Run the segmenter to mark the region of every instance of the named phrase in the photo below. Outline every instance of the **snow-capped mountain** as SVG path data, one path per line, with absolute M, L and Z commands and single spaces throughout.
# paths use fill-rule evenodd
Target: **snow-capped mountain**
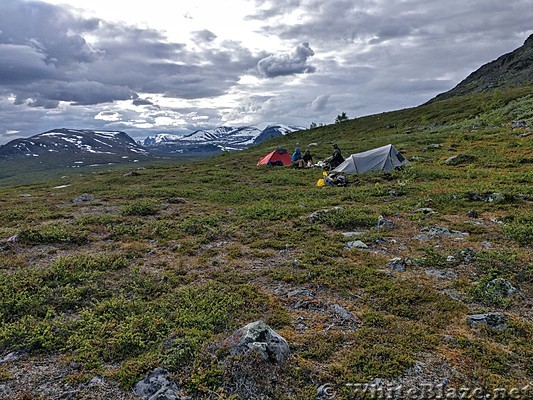
M 130 136 L 123 132 L 115 131 L 66 129 L 62 128 L 49 131 L 26 138 L 13 140 L 0 147 L 0 159 L 30 159 L 52 161 L 56 164 L 63 164 L 68 166 L 139 161 L 152 157 L 147 150 L 137 144 Z
M 293 126 L 279 125 L 271 125 L 262 130 L 252 126 L 236 127 L 231 127 L 223 126 L 208 130 L 199 130 L 183 136 L 179 136 L 171 134 L 160 134 L 148 137 L 138 143 L 144 146 L 151 152 L 169 154 L 189 154 L 214 153 L 227 150 L 229 151 L 242 150 L 266 140 L 305 128 Z
M 269 125 L 263 130 L 259 136 L 254 139 L 254 144 L 258 144 L 265 141 L 276 137 L 283 136 L 289 133 L 296 131 L 304 130 L 307 128 L 297 126 L 281 125 Z

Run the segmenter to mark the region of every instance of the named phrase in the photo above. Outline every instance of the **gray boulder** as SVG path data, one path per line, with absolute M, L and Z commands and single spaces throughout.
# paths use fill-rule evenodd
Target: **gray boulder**
M 72 200 L 73 203 L 88 202 L 92 201 L 96 198 L 92 195 L 87 193 L 85 193 L 81 195 Z
M 262 360 L 269 361 L 277 364 L 281 364 L 287 359 L 290 354 L 290 349 L 287 341 L 264 322 L 260 320 L 251 323 L 239 329 L 226 339 L 225 343 L 230 349 L 230 354 L 234 356 L 250 353 L 257 353 Z
M 386 265 L 389 269 L 400 272 L 405 272 L 406 270 L 406 260 L 402 258 L 398 257 L 389 260 Z
M 387 219 L 381 215 L 378 218 L 377 224 L 375 225 L 375 229 L 379 229 L 384 228 L 392 229 L 394 228 L 394 224 L 393 221 Z
M 368 247 L 368 245 L 363 242 L 359 240 L 355 240 L 357 241 L 351 241 L 346 244 L 345 247 L 346 250 L 350 250 L 356 248 L 363 249 L 367 249 Z
M 505 314 L 501 313 L 485 313 L 483 314 L 476 314 L 467 316 L 467 325 L 473 328 L 477 328 L 478 326 L 483 325 L 493 329 L 503 330 L 506 329 L 506 325 L 508 318 Z
M 445 164 L 449 165 L 453 165 L 468 164 L 473 162 L 476 161 L 476 157 L 470 155 L 464 154 L 459 154 L 448 158 L 445 162 Z
M 148 400 L 180 400 L 179 391 L 177 385 L 168 379 L 168 371 L 162 368 L 157 368 L 149 374 L 142 380 L 136 383 L 133 388 L 133 392 L 138 396 Z
M 491 293 L 498 296 L 508 297 L 514 294 L 518 291 L 517 288 L 512 285 L 508 280 L 501 278 L 496 278 L 486 283 L 486 290 Z
M 313 223 L 318 221 L 326 214 L 332 212 L 338 211 L 343 209 L 343 207 L 337 206 L 330 209 L 325 209 L 316 211 L 310 214 L 307 218 L 307 219 L 309 223 Z
M 475 210 L 472 209 L 467 212 L 467 216 L 470 218 L 478 218 L 479 216 L 478 212 Z
M 453 279 L 457 278 L 457 274 L 454 272 L 449 270 L 445 271 L 440 270 L 436 269 L 426 269 L 425 272 L 426 275 L 439 278 L 442 279 Z

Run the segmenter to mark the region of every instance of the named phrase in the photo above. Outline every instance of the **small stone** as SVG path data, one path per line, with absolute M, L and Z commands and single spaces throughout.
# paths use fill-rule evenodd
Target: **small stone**
M 477 218 L 479 217 L 478 212 L 472 209 L 467 212 L 467 216 L 470 218 Z
M 451 263 L 452 263 L 456 262 L 456 258 L 452 255 L 448 256 L 447 255 L 446 262 Z
M 15 351 L 9 353 L 1 359 L 0 360 L 0 364 L 2 364 L 8 362 L 15 361 L 22 357 L 22 356 L 26 354 L 24 351 Z
M 330 307 L 333 312 L 338 315 L 345 320 L 352 321 L 357 321 L 357 318 L 351 313 L 343 307 L 338 304 L 334 304 L 330 306 Z
M 363 232 L 355 231 L 351 232 L 343 232 L 342 235 L 347 238 L 351 238 L 358 237 L 363 234 Z
M 476 328 L 481 325 L 484 325 L 490 328 L 501 330 L 505 329 L 508 318 L 505 314 L 501 313 L 486 313 L 482 314 L 467 315 L 467 323 L 469 327 Z
M 457 278 L 457 274 L 455 272 L 451 271 L 445 271 L 434 269 L 426 269 L 425 272 L 426 275 L 436 277 L 442 279 L 453 279 Z
M 6 242 L 9 243 L 18 243 L 19 241 L 19 236 L 18 234 L 13 236 L 12 236 L 8 238 Z
M 98 376 L 94 376 L 88 383 L 88 387 L 89 386 L 103 385 L 105 381 L 104 382 L 104 378 Z
M 424 207 L 425 208 L 420 208 L 413 211 L 414 213 L 431 214 L 436 214 L 436 213 L 432 208 Z
M 88 202 L 92 201 L 96 198 L 92 195 L 87 193 L 85 193 L 81 195 L 72 200 L 73 203 Z
M 149 374 L 142 380 L 136 383 L 133 388 L 133 391 L 136 395 L 145 399 L 154 400 L 178 400 L 179 391 L 177 385 L 168 379 L 168 371 L 162 368 L 157 368 Z
M 470 155 L 464 154 L 459 154 L 448 158 L 445 162 L 445 164 L 449 165 L 453 165 L 468 164 L 473 162 L 476 161 L 476 157 Z
M 400 272 L 405 272 L 406 270 L 406 260 L 402 258 L 398 257 L 389 260 L 386 265 L 389 269 Z
M 347 243 L 345 247 L 346 250 L 350 250 L 356 248 L 362 249 L 366 249 L 369 247 L 365 243 L 359 240 L 355 240 L 357 241 L 352 241 Z
M 381 215 L 378 218 L 377 224 L 375 225 L 375 229 L 379 229 L 384 228 L 392 229 L 394 228 L 394 224 L 393 221 L 387 219 Z

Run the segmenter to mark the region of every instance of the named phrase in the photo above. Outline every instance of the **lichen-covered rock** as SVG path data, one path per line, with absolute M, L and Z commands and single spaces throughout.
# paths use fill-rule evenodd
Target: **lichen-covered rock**
M 485 313 L 483 314 L 476 314 L 467 316 L 467 323 L 470 327 L 475 328 L 481 325 L 484 325 L 490 328 L 502 330 L 506 329 L 506 325 L 508 318 L 505 314 L 501 313 Z
M 389 260 L 386 265 L 389 269 L 400 272 L 405 272 L 406 270 L 406 260 L 402 258 L 398 257 Z
M 247 353 L 254 352 L 258 354 L 261 359 L 279 364 L 283 363 L 287 359 L 290 354 L 290 348 L 286 340 L 262 321 L 257 321 L 246 325 L 238 330 L 225 340 L 225 344 L 229 347 L 231 355 L 241 355 Z
M 148 400 L 180 400 L 178 386 L 168 378 L 168 371 L 162 368 L 157 368 L 149 374 L 142 380 L 136 383 L 133 388 L 134 393 L 138 396 Z

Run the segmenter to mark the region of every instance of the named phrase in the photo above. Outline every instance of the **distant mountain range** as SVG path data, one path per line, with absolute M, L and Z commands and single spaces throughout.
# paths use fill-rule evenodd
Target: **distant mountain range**
M 242 150 L 266 140 L 305 128 L 295 126 L 277 125 L 272 125 L 262 130 L 252 126 L 238 127 L 219 127 L 209 130 L 199 130 L 183 136 L 168 134 L 158 134 L 137 142 L 124 132 L 114 131 L 68 129 L 64 128 L 51 130 L 28 138 L 13 140 L 0 147 L 0 160 L 22 161 L 31 160 L 32 164 L 49 164 L 73 167 L 143 161 L 164 156 L 197 156 L 214 154 L 224 151 L 235 151 Z
M 33 159 L 42 163 L 47 163 L 51 161 L 55 164 L 61 163 L 66 166 L 78 166 L 96 164 L 105 164 L 123 162 L 136 162 L 149 159 L 151 155 L 148 151 L 138 144 L 126 133 L 117 131 L 100 131 L 68 129 L 63 128 L 49 131 L 27 138 L 13 140 L 0 147 L 0 160 Z
M 246 149 L 248 147 L 276 137 L 282 136 L 292 132 L 305 129 L 305 128 L 297 126 L 277 125 L 271 125 L 262 130 L 252 126 L 234 127 L 223 126 L 208 130 L 198 130 L 194 132 L 183 136 L 179 136 L 171 134 L 160 134 L 153 136 L 149 136 L 145 140 L 137 142 L 153 154 L 178 155 L 194 155 L 214 153 L 225 151 L 233 151 Z

